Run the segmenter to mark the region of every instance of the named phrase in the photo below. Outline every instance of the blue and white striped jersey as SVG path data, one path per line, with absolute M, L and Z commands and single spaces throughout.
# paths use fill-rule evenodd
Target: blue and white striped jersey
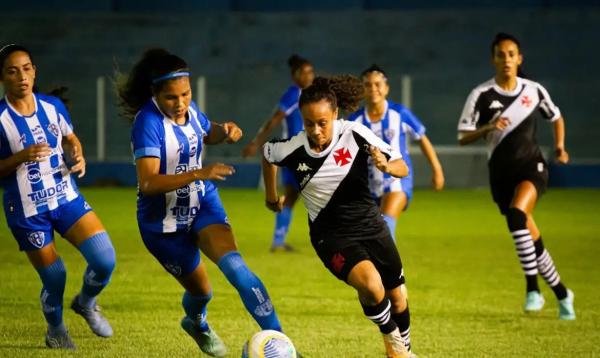
M 302 89 L 296 85 L 291 85 L 282 96 L 279 102 L 278 107 L 286 116 L 283 122 L 283 129 L 282 138 L 284 139 L 291 138 L 304 129 L 302 117 L 299 108 L 299 100 Z
M 388 144 L 395 150 L 399 151 L 410 170 L 412 175 L 412 165 L 409 154 L 409 146 L 408 139 L 419 140 L 425 134 L 426 129 L 419 119 L 407 108 L 399 104 L 394 103 L 386 100 L 384 116 L 380 121 L 372 122 L 368 115 L 365 106 L 349 116 L 349 121 L 357 121 L 371 129 L 374 133 Z M 401 184 L 401 180 L 381 172 L 371 165 L 370 176 L 370 185 L 372 193 L 379 198 L 385 192 L 402 190 Z
M 188 121 L 182 125 L 178 125 L 161 112 L 154 98 L 137 113 L 133 126 L 131 140 L 135 160 L 144 157 L 155 157 L 160 159 L 159 175 L 178 174 L 193 170 L 202 168 L 201 152 L 203 147 L 203 138 L 211 131 L 211 123 L 204 113 L 200 112 L 196 104 L 192 102 L 188 110 Z M 138 191 L 138 223 L 145 230 L 168 233 L 190 229 L 193 220 L 198 213 L 205 189 L 204 182 L 199 180 L 173 191 L 158 195 L 147 196 Z
M 58 98 L 41 94 L 33 94 L 35 103 L 35 112 L 29 116 L 23 116 L 14 109 L 6 98 L 0 100 L 0 158 L 5 159 L 33 144 L 47 143 L 51 149 L 52 153 L 47 159 L 40 162 L 26 162 L 19 165 L 14 172 L 1 180 L 4 191 L 4 205 L 6 209 L 22 215 L 26 218 L 52 210 L 78 197 L 79 193 L 75 181 L 70 175 L 69 170 L 64 160 L 62 144 L 62 138 L 73 133 L 72 124 L 68 113 L 64 105 Z

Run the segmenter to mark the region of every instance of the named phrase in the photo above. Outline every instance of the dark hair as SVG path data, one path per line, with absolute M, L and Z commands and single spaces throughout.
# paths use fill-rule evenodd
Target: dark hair
M 324 100 L 330 103 L 332 109 L 340 108 L 344 111 L 351 112 L 355 111 L 358 107 L 360 102 L 364 99 L 364 88 L 360 79 L 351 75 L 338 75 L 329 77 L 316 77 L 311 85 L 307 88 L 303 90 L 299 100 L 299 106 L 301 107 L 307 104 L 318 102 Z
M 25 47 L 20 45 L 14 44 L 9 44 L 0 48 L 0 71 L 4 66 L 5 62 L 12 53 L 19 51 L 26 52 L 29 57 L 32 63 L 33 63 L 33 58 L 29 50 Z
M 362 78 L 369 74 L 373 72 L 378 72 L 382 74 L 385 78 L 387 78 L 387 74 L 385 72 L 381 67 L 376 64 L 372 64 L 371 66 L 366 69 L 362 71 L 360 77 Z
M 311 64 L 309 60 L 300 56 L 296 54 L 292 54 L 288 59 L 287 63 L 290 68 L 292 74 L 293 74 L 299 69 L 306 65 L 310 65 Z
M 183 59 L 160 48 L 146 50 L 139 61 L 134 66 L 127 76 L 122 75 L 117 69 L 116 73 L 116 82 L 117 92 L 121 109 L 122 115 L 130 119 L 134 118 L 136 114 L 141 108 L 153 95 L 153 93 L 159 92 L 166 81 L 162 80 L 156 81 L 158 79 L 166 75 L 189 70 L 187 64 Z
M 513 42 L 521 53 L 521 46 L 520 42 L 514 35 L 504 32 L 500 32 L 496 34 L 494 39 L 491 44 L 491 50 L 492 58 L 495 54 L 495 47 L 503 41 L 509 41 Z M 517 76 L 522 78 L 526 78 L 526 76 L 522 69 L 522 66 L 519 66 L 517 70 Z

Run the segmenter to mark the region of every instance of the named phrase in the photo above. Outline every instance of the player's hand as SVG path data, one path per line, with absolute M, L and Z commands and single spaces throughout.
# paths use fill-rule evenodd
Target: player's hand
M 79 173 L 78 178 L 80 178 L 84 176 L 86 172 L 86 162 L 83 156 L 81 151 L 77 146 L 73 146 L 72 150 L 71 151 L 71 160 L 72 164 L 70 169 L 70 173 L 74 174 L 75 173 Z
M 373 164 L 377 167 L 376 168 L 385 173 L 388 173 L 388 161 L 384 154 L 376 147 L 374 146 L 369 146 L 369 152 L 371 156 Z
M 278 200 L 274 200 L 270 201 L 268 197 L 265 201 L 266 207 L 270 210 L 274 212 L 278 212 L 282 211 L 285 198 L 284 196 L 280 196 L 276 199 Z
M 257 146 L 256 142 L 252 141 L 245 146 L 242 151 L 242 157 L 245 158 L 255 156 L 258 150 L 258 144 Z
M 231 166 L 221 163 L 215 163 L 207 166 L 201 169 L 196 170 L 195 175 L 198 179 L 203 180 L 225 180 L 227 176 L 233 175 L 235 173 L 235 169 Z
M 436 191 L 440 191 L 444 188 L 445 180 L 443 173 L 441 170 L 439 171 L 434 171 L 432 178 L 433 189 Z
M 569 160 L 569 155 L 567 151 L 563 148 L 558 148 L 555 150 L 556 158 L 557 156 L 557 161 L 562 164 L 567 164 Z
M 491 124 L 490 125 L 490 130 L 497 130 L 502 131 L 508 127 L 511 123 L 509 119 L 506 117 L 500 117 L 489 123 Z
M 230 144 L 239 141 L 243 134 L 242 130 L 233 122 L 227 122 L 222 124 L 222 127 L 224 132 L 226 136 L 225 141 Z
M 20 162 L 40 162 L 46 160 L 52 153 L 51 149 L 47 143 L 40 143 L 29 146 L 18 153 Z

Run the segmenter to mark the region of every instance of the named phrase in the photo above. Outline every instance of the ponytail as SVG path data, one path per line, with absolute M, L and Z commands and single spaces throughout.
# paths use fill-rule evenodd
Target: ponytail
M 359 104 L 364 98 L 364 88 L 361 80 L 354 76 L 350 75 L 339 75 L 328 77 L 317 77 L 309 87 L 302 91 L 299 101 L 300 108 L 305 105 L 318 102 L 324 100 L 328 102 L 333 110 L 339 108 L 344 111 L 349 112 L 353 112 L 358 109 Z

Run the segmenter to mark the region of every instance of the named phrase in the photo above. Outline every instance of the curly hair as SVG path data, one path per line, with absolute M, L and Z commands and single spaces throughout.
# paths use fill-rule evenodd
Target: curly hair
M 123 75 L 117 69 L 116 74 L 116 87 L 121 109 L 121 115 L 132 120 L 141 108 L 155 93 L 160 91 L 165 82 L 163 81 L 157 83 L 152 80 L 168 74 L 183 71 L 188 71 L 188 65 L 183 59 L 160 48 L 154 48 L 146 51 L 127 76 Z
M 329 77 L 316 77 L 311 86 L 302 91 L 299 101 L 299 106 L 301 107 L 308 104 L 318 102 L 322 100 L 328 101 L 332 109 L 340 108 L 342 111 L 353 112 L 357 110 L 360 102 L 364 99 L 364 88 L 360 79 L 351 75 L 337 75 Z

